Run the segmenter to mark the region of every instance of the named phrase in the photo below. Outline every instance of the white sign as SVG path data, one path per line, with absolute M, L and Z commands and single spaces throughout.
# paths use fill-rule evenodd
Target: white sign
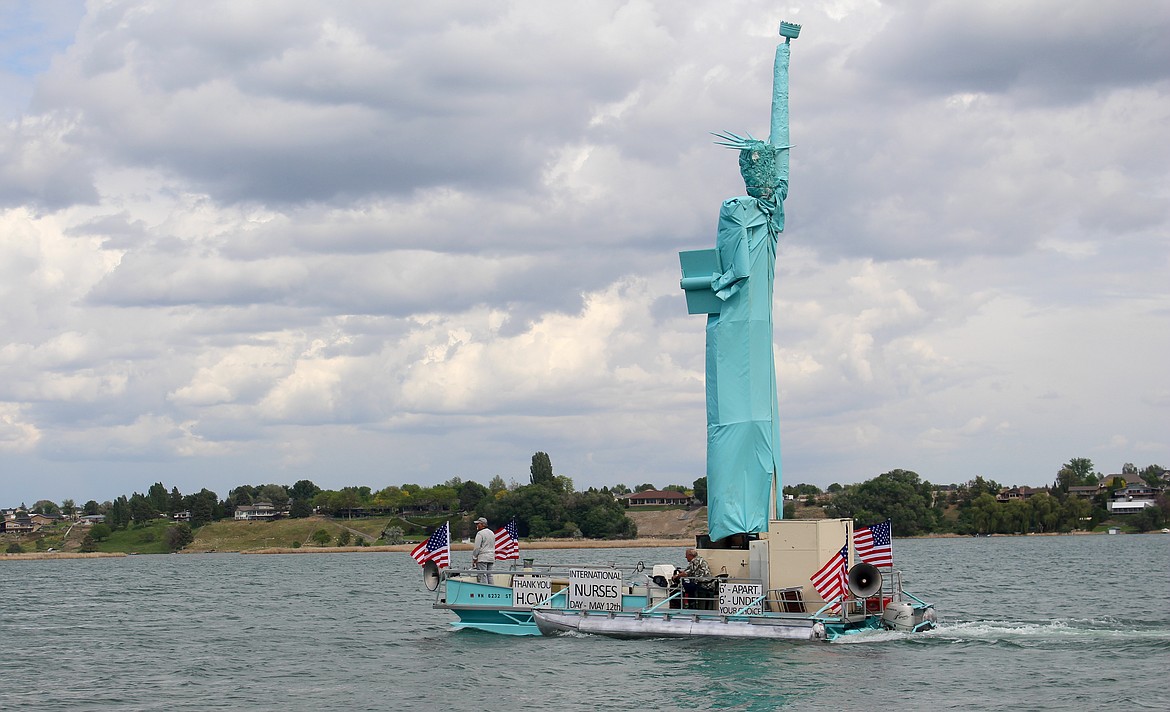
M 724 615 L 731 615 L 741 612 L 747 615 L 761 615 L 763 611 L 762 599 L 763 593 L 762 583 L 722 583 L 719 592 L 719 614 Z
M 512 579 L 513 607 L 520 608 L 531 608 L 548 600 L 552 594 L 552 580 L 547 577 L 516 575 Z
M 620 571 L 611 569 L 569 569 L 569 583 L 568 608 L 589 611 L 622 611 L 622 595 L 621 591 L 622 575 Z

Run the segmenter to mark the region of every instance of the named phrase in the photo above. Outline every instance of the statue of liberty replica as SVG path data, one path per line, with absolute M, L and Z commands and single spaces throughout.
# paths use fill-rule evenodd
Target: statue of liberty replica
M 777 46 L 775 54 L 770 130 L 768 141 L 724 132 L 717 135 L 720 144 L 736 150 L 747 195 L 726 199 L 721 206 L 714 250 L 680 252 L 688 312 L 708 315 L 706 327 L 706 385 L 708 513 L 709 538 L 713 546 L 726 537 L 767 532 L 769 520 L 783 517 L 777 390 L 773 348 L 772 302 L 777 241 L 784 228 L 784 207 L 789 181 L 789 148 L 788 75 L 791 40 L 799 36 L 800 26 L 784 22 L 779 29 L 785 41 Z

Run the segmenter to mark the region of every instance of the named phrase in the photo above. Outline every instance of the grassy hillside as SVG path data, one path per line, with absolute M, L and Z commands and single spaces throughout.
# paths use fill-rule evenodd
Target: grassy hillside
M 290 547 L 315 546 L 312 537 L 317 530 L 324 530 L 329 536 L 330 543 L 334 543 L 346 528 L 337 522 L 321 517 L 296 518 L 271 521 L 243 521 L 225 520 L 208 524 L 195 530 L 195 540 L 184 551 L 242 551 L 275 547 Z M 356 533 L 351 530 L 351 537 L 356 538 Z

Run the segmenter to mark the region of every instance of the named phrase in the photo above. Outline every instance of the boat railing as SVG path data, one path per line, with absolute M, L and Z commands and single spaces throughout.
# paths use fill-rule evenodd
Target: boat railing
M 546 564 L 537 564 L 531 560 L 525 560 L 523 564 L 514 563 L 506 568 L 498 565 L 503 562 L 496 561 L 496 566 L 490 569 L 463 568 L 451 567 L 443 569 L 440 574 L 442 579 L 488 576 L 508 576 L 508 582 L 511 576 L 533 576 L 559 578 L 568 578 L 573 570 L 616 570 L 622 572 L 624 585 L 645 584 L 645 579 L 638 576 L 649 569 L 641 560 L 635 565 L 624 566 L 613 563 L 560 565 Z
M 671 610 L 684 610 L 701 614 L 743 616 L 754 610 L 759 610 L 772 614 L 807 614 L 801 586 L 760 589 L 760 593 L 745 599 L 741 597 L 733 602 L 734 610 L 720 610 L 720 586 L 742 584 L 761 586 L 762 582 L 758 579 L 748 578 L 735 578 L 722 575 L 714 577 L 681 577 L 678 581 L 679 585 L 666 590 L 670 593 L 665 599 L 649 601 L 646 613 L 656 611 L 665 605 Z

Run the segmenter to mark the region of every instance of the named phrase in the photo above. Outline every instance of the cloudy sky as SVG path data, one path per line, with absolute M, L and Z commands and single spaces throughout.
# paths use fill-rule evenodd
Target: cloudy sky
M 776 24 L 784 17 L 805 26 L 792 55 L 792 179 L 777 267 L 774 321 L 786 483 L 845 484 L 903 467 L 939 484 L 983 476 L 1008 484 L 1046 484 L 1070 457 L 1090 457 L 1101 472 L 1170 461 L 1170 3 L 1160 2 L 873 0 L 689 3 L 647 0 L 585 2 L 0 2 L 0 507 L 43 499 L 108 500 L 162 482 L 186 492 L 307 478 L 326 488 L 493 478 L 526 482 L 532 453 L 541 449 L 578 486 L 690 483 L 704 474 L 703 317 L 686 315 L 676 252 L 712 246 L 720 201 L 743 192 L 734 153 L 712 144 L 711 130 L 766 135 Z

